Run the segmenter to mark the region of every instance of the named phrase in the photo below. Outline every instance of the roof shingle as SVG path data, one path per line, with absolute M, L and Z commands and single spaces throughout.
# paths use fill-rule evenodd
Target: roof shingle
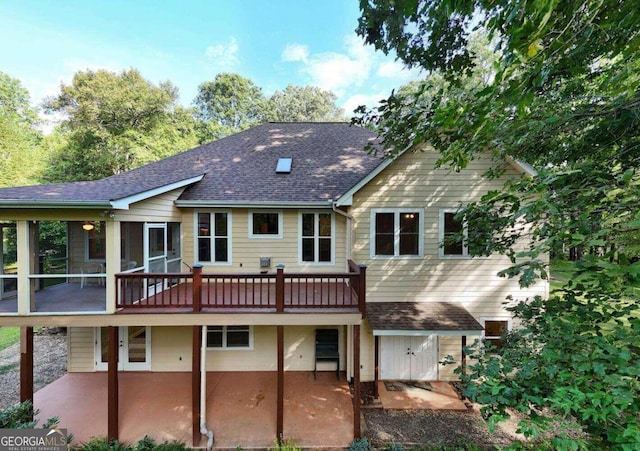
M 367 304 L 367 317 L 373 330 L 422 331 L 480 331 L 484 329 L 475 319 L 461 304 L 453 302 L 373 302 Z

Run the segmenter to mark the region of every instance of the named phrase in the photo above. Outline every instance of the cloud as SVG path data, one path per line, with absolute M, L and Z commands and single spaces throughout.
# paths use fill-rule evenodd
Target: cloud
M 282 60 L 286 62 L 296 62 L 298 61 L 306 63 L 309 55 L 309 51 L 308 46 L 299 44 L 287 44 L 281 55 Z
M 235 37 L 230 37 L 228 44 L 221 44 L 211 45 L 206 48 L 205 55 L 208 60 L 218 69 L 229 69 L 235 66 L 240 62 L 237 55 L 239 48 Z
M 352 35 L 344 39 L 344 53 L 329 52 L 310 55 L 308 47 L 300 44 L 288 44 L 282 54 L 282 60 L 289 62 L 300 62 L 303 66 L 298 70 L 308 77 L 313 85 L 333 92 L 340 97 L 352 86 L 362 86 L 369 78 L 375 56 L 373 48 L 365 46 L 362 40 Z
M 373 94 L 356 94 L 351 96 L 342 104 L 342 108 L 343 108 L 347 116 L 351 117 L 353 115 L 353 111 L 360 105 L 365 105 L 369 108 L 371 108 L 379 105 L 379 102 L 383 99 L 385 99 L 389 96 L 390 92 L 383 91 Z
M 414 68 L 410 69 L 406 68 L 403 64 L 397 61 L 387 61 L 380 65 L 377 70 L 377 75 L 381 77 L 396 80 L 401 83 L 407 82 L 413 80 L 420 78 L 421 74 L 421 70 Z

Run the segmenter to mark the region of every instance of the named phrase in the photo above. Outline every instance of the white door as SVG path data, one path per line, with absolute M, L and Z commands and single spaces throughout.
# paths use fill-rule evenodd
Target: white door
M 124 371 L 146 371 L 150 370 L 151 345 L 150 338 L 150 327 L 146 326 L 121 326 L 119 329 L 119 354 L 118 369 Z M 108 327 L 96 328 L 95 347 L 95 360 L 96 370 L 107 370 L 108 366 Z
M 429 336 L 381 336 L 381 379 L 386 380 L 438 380 L 438 361 L 437 336 L 431 335 Z

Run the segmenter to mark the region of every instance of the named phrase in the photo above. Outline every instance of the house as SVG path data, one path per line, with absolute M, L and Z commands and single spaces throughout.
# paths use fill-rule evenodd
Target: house
M 0 325 L 22 326 L 22 398 L 32 399 L 33 326 L 64 326 L 68 328 L 68 372 L 108 372 L 108 436 L 118 438 L 119 416 L 118 379 L 128 371 L 190 373 L 193 443 L 199 443 L 205 405 L 216 400 L 204 399 L 207 372 L 276 372 L 277 388 L 275 437 L 283 436 L 283 372 L 337 369 L 353 382 L 353 436 L 360 436 L 360 382 L 385 379 L 454 380 L 453 367 L 439 364 L 449 354 L 462 363 L 462 345 L 480 336 L 499 343 L 501 330 L 512 328 L 512 320 L 502 305 L 508 295 L 520 298 L 547 293 L 545 283 L 521 291 L 516 281 L 497 277 L 497 272 L 510 264 L 506 257 L 471 258 L 464 242 L 442 244 L 445 236 L 468 227 L 454 218 L 457 207 L 501 186 L 505 178 L 525 177 L 531 168 L 515 161 L 506 162 L 503 179 L 487 180 L 481 176 L 491 165 L 490 158 L 476 158 L 460 173 L 435 168 L 436 153 L 426 147 L 419 152 L 405 152 L 392 160 L 365 153 L 362 148 L 377 139 L 372 132 L 344 123 L 267 123 L 148 165 L 98 181 L 0 189 L 0 228 L 5 248 L 5 270 L 0 278 Z M 46 256 L 41 231 L 56 226 L 67 235 L 59 254 Z M 316 335 L 322 333 L 328 347 L 316 350 Z M 328 361 L 315 358 L 323 352 Z

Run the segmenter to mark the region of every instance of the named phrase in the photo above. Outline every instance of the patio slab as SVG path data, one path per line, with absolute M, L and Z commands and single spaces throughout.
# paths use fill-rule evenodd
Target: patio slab
M 468 411 L 466 404 L 460 398 L 455 390 L 449 383 L 441 381 L 432 381 L 425 384 L 406 382 L 408 381 L 392 381 L 395 390 L 388 390 L 385 381 L 378 381 L 379 398 L 381 402 L 383 409 L 392 410 L 436 410 L 459 411 Z
M 208 372 L 207 377 L 207 403 L 206 416 L 207 426 L 215 433 L 215 448 L 268 448 L 273 446 L 276 428 L 276 396 L 277 376 L 276 372 Z M 151 373 L 121 372 L 119 376 L 120 398 L 120 438 L 122 442 L 132 443 L 147 435 L 158 441 L 179 440 L 191 445 L 191 373 Z M 284 438 L 309 448 L 329 447 L 333 448 L 346 447 L 353 440 L 353 410 L 349 387 L 343 376 L 338 382 L 334 372 L 320 372 L 316 381 L 311 372 L 285 372 Z M 34 406 L 41 411 L 38 417 L 42 421 L 53 416 L 60 416 L 60 426 L 74 434 L 74 443 L 86 442 L 93 437 L 105 437 L 107 432 L 107 373 L 70 373 L 35 393 Z M 204 438 L 200 446 L 206 445 Z

